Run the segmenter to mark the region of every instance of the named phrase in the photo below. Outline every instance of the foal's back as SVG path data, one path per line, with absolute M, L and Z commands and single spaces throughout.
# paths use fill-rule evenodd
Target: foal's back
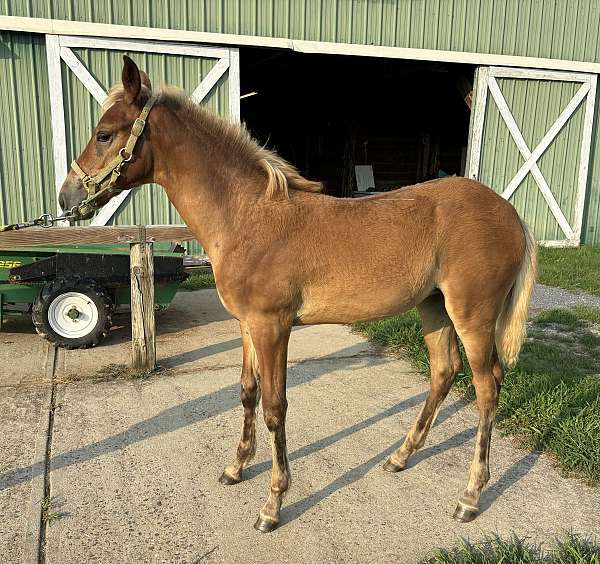
M 298 315 L 302 323 L 336 322 L 341 323 L 376 317 L 384 317 L 410 308 L 419 303 L 435 289 L 462 276 L 474 276 L 485 282 L 484 277 L 502 275 L 511 286 L 523 252 L 522 232 L 519 218 L 512 206 L 490 189 L 475 181 L 458 177 L 450 177 L 358 199 L 339 199 L 311 194 L 295 194 L 296 215 L 301 218 L 304 236 L 290 242 L 297 265 L 302 266 L 303 300 Z

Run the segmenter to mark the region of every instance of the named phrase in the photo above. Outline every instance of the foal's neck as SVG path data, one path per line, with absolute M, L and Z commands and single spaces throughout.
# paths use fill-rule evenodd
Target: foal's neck
M 254 206 L 264 193 L 264 188 L 267 179 L 258 167 L 239 159 L 228 148 L 226 140 L 215 138 L 214 131 L 186 118 L 186 108 L 176 110 L 162 106 L 155 116 L 156 128 L 161 133 L 152 137 L 154 160 L 154 181 L 164 187 L 170 200 L 215 262 L 238 240 L 237 230 L 241 229 Z

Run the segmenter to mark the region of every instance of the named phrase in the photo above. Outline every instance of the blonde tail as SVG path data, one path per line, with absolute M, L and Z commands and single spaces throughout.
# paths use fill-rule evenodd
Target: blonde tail
M 510 367 L 516 363 L 525 335 L 525 324 L 528 313 L 528 308 L 536 280 L 537 262 L 537 244 L 530 230 L 525 223 L 521 222 L 525 237 L 525 250 L 520 269 L 514 284 L 506 299 L 504 307 L 496 323 L 496 346 L 499 358 Z

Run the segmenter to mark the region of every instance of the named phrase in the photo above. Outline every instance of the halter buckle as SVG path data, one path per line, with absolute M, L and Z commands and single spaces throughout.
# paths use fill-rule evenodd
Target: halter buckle
M 124 147 L 119 150 L 119 154 L 123 160 L 123 162 L 130 162 L 133 156 L 133 153 L 132 153 L 126 158 L 124 152 L 125 154 L 126 148 Z
M 134 137 L 139 137 L 143 131 L 145 127 L 145 123 L 146 123 L 144 119 L 138 117 L 134 122 L 133 127 L 132 125 L 131 135 L 136 136 Z

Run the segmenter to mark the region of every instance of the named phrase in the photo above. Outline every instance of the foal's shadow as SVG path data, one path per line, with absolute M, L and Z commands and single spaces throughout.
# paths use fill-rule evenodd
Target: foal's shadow
M 239 383 L 235 383 L 177 405 L 166 408 L 145 420 L 137 422 L 108 436 L 86 445 L 75 447 L 70 450 L 51 456 L 50 467 L 52 471 L 82 463 L 113 452 L 119 451 L 127 446 L 176 431 L 192 424 L 197 424 L 233 409 L 240 409 L 239 390 Z M 376 357 L 362 356 L 364 349 L 361 345 L 350 345 L 331 354 L 320 357 L 318 362 L 311 360 L 297 362 L 290 366 L 288 388 L 292 388 L 306 384 L 342 367 L 346 369 L 363 368 L 387 362 L 385 357 Z M 29 481 L 33 478 L 45 474 L 45 462 L 36 462 L 32 464 L 11 468 L 0 474 L 0 491 Z M 165 360 L 171 366 L 206 357 L 228 349 L 241 346 L 239 338 L 202 347 L 193 351 L 187 356 L 177 355 Z
M 348 471 L 320 490 L 282 509 L 282 526 L 292 521 L 331 495 L 364 477 L 370 470 L 379 465 L 397 449 L 402 445 L 403 438 L 361 464 Z M 407 399 L 371 417 L 299 449 L 291 453 L 289 457 L 291 461 L 307 456 L 330 446 L 342 439 L 377 423 L 389 417 L 416 406 L 425 399 L 427 393 L 423 392 Z M 459 433 L 437 445 L 422 450 L 412 458 L 409 468 L 431 456 L 459 446 L 474 437 L 477 429 L 473 427 Z M 440 411 L 436 424 L 438 425 L 451 417 L 471 402 L 466 399 L 460 399 Z M 254 465 L 245 470 L 245 478 L 251 479 L 271 468 L 271 461 L 265 461 Z
M 357 466 L 344 473 L 322 489 L 282 509 L 282 521 L 280 526 L 285 526 L 336 492 L 356 482 L 365 476 L 369 471 L 378 466 L 397 449 L 402 445 L 403 438 Z M 424 399 L 426 394 L 422 393 L 409 398 L 390 408 L 356 424 L 297 450 L 290 454 L 290 461 L 310 455 L 382 420 L 419 404 Z M 484 512 L 505 492 L 529 472 L 539 457 L 539 453 L 529 453 L 513 465 L 488 489 L 482 493 L 480 513 Z M 476 437 L 477 427 L 472 426 L 435 445 L 430 446 L 419 451 L 411 458 L 406 471 L 434 455 L 459 447 Z M 461 398 L 440 411 L 435 425 L 441 424 L 472 402 L 467 399 Z M 271 464 L 268 460 L 259 464 L 254 465 L 246 470 L 246 477 L 250 479 L 270 469 Z
M 312 443 L 304 446 L 289 455 L 289 460 L 291 461 L 305 457 L 324 449 L 353 434 L 375 424 L 384 419 L 416 406 L 424 400 L 426 396 L 425 391 L 407 399 L 373 416 Z M 271 468 L 271 461 L 263 461 L 244 470 L 244 474 L 245 478 L 250 479 L 255 477 Z
M 527 475 L 536 463 L 542 453 L 539 452 L 529 452 L 509 467 L 497 481 L 482 493 L 480 504 L 480 515 L 489 509 L 498 498 L 502 495 L 511 487 L 520 480 Z

